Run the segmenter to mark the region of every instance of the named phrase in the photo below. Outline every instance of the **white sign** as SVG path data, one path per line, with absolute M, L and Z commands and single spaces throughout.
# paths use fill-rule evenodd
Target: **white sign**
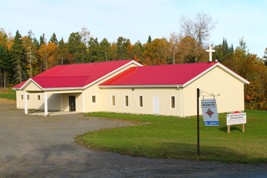
M 243 113 L 239 112 L 237 113 L 227 114 L 227 125 L 232 125 L 245 124 L 246 122 L 246 113 Z
M 202 102 L 201 107 L 202 105 L 202 113 L 205 127 L 206 126 L 219 126 L 219 123 L 217 109 L 216 100 L 214 99 L 203 99 Z

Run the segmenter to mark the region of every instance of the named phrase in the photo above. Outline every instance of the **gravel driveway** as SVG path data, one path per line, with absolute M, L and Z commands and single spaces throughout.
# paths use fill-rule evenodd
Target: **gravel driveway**
M 130 123 L 124 122 L 106 120 L 104 119 L 84 117 L 80 114 L 46 117 L 42 116 L 24 115 L 22 110 L 16 110 L 14 104 L 0 103 L 0 177 L 224 177 L 228 176 L 233 177 L 267 177 L 267 165 L 257 165 L 259 166 L 236 164 L 228 164 L 212 162 L 190 161 L 167 159 L 152 159 L 132 157 L 119 154 L 88 149 L 74 143 L 74 137 L 79 134 L 100 129 L 118 127 L 130 125 Z

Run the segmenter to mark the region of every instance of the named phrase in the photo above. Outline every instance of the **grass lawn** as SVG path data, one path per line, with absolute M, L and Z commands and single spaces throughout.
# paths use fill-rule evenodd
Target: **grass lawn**
M 247 117 L 246 132 L 242 133 L 242 125 L 231 126 L 231 133 L 227 134 L 226 119 L 225 113 L 220 115 L 220 127 L 204 127 L 201 121 L 200 134 L 200 150 L 201 156 L 197 158 L 197 148 L 196 144 L 197 140 L 196 131 L 196 118 L 194 117 L 184 119 L 173 117 L 146 115 L 116 114 L 114 113 L 91 113 L 87 116 L 101 117 L 139 122 L 140 124 L 134 126 L 103 130 L 84 134 L 76 138 L 77 142 L 86 146 L 97 149 L 110 151 L 133 156 L 138 156 L 156 158 L 170 158 L 192 160 L 200 159 L 201 160 L 209 160 L 236 163 L 250 163 L 254 164 L 261 163 L 267 163 L 267 112 L 261 111 L 247 111 Z
M 0 88 L 0 98 L 2 98 L 16 100 L 16 92 L 13 90 L 12 89 Z

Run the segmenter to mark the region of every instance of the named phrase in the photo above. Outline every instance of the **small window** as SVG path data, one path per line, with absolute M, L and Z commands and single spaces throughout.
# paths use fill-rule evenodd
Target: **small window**
M 128 96 L 125 96 L 125 106 L 129 106 L 129 100 Z
M 38 100 L 40 100 L 40 95 L 38 95 Z
M 115 96 L 113 94 L 112 99 L 112 105 L 115 106 Z
M 92 103 L 96 103 L 96 96 L 94 94 L 92 97 Z
M 139 96 L 139 103 L 140 107 L 143 107 L 143 96 Z
M 171 108 L 175 108 L 175 96 L 171 96 Z
M 21 95 L 21 100 L 23 100 L 23 95 Z
M 27 97 L 28 101 L 30 98 L 30 96 L 28 94 Z

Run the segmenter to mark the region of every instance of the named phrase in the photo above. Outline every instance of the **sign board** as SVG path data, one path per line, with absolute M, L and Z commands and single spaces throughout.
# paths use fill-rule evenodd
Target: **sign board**
M 227 124 L 225 125 L 235 125 L 242 124 L 246 124 L 246 113 L 238 112 L 237 113 L 227 114 Z
M 206 126 L 219 126 L 219 123 L 217 109 L 216 100 L 214 99 L 203 99 L 201 103 L 202 109 L 202 113 L 205 127 Z

